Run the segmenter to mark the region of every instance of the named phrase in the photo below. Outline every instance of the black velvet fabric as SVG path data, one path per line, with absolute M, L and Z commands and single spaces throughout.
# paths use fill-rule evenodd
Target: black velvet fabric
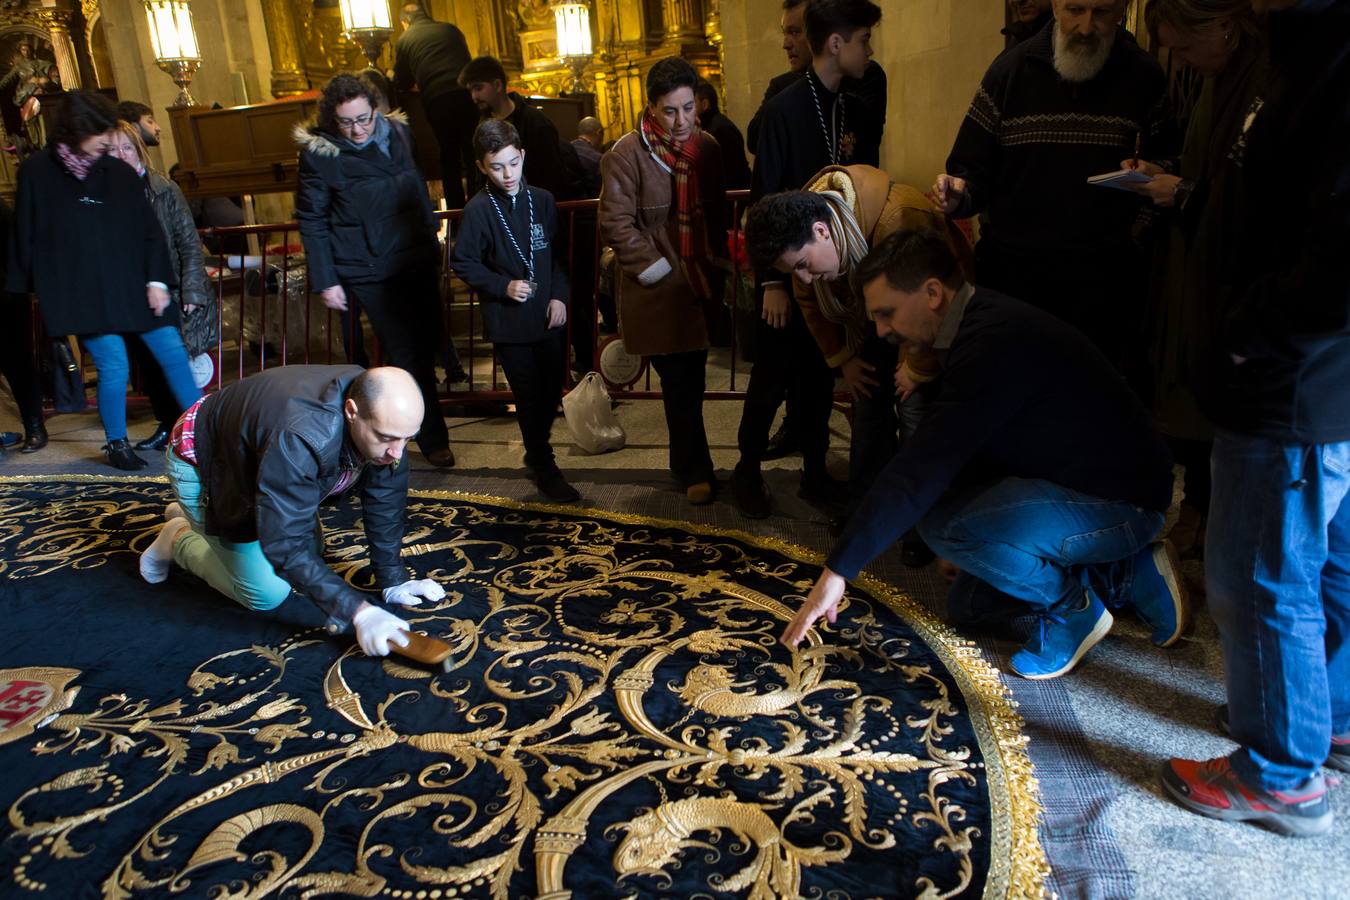
M 776 639 L 819 571 L 789 548 L 593 512 L 415 492 L 409 498 L 405 562 L 449 591 L 443 602 L 405 611 L 415 628 L 452 644 L 449 673 L 400 658 L 367 659 L 348 636 L 324 634 L 316 608 L 296 594 L 270 614 L 248 613 L 179 568 L 154 587 L 139 579 L 136 555 L 152 539 L 170 491 L 158 480 L 76 479 L 1 483 L 0 686 L 51 680 L 50 703 L 25 723 L 0 719 L 0 863 L 9 896 L 214 896 L 216 892 L 424 897 L 861 897 L 1008 893 L 1034 858 L 1034 807 L 1009 800 L 1010 767 L 991 735 L 1017 746 L 1004 696 L 971 651 L 941 636 L 898 601 L 851 589 L 837 623 L 794 653 Z M 324 513 L 327 561 L 358 587 L 370 584 L 357 505 L 342 500 Z

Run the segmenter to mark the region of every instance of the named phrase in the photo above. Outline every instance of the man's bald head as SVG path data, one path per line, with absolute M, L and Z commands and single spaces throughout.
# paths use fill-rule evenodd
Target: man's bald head
M 587 116 L 579 121 L 577 127 L 578 137 L 587 141 L 598 148 L 603 142 L 603 125 L 597 117 Z
M 408 372 L 398 367 L 381 367 L 365 371 L 351 383 L 344 406 L 344 415 L 352 441 L 361 455 L 372 462 L 384 465 L 395 463 L 401 458 L 408 441 L 417 435 L 425 410 L 420 388 Z

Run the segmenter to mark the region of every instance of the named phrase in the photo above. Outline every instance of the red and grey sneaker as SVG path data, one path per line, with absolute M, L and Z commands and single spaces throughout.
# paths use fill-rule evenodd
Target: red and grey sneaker
M 1250 821 L 1287 836 L 1312 836 L 1327 832 L 1332 826 L 1333 817 L 1327 797 L 1325 778 L 1319 772 L 1298 788 L 1290 791 L 1264 791 L 1246 786 L 1233 769 L 1227 756 L 1206 761 L 1172 758 L 1162 767 L 1161 780 L 1165 792 L 1182 807 L 1203 816 L 1228 821 Z

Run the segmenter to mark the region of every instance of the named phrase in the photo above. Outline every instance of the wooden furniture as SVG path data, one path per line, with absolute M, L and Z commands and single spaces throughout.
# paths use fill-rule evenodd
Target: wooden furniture
M 318 98 L 316 93 L 262 104 L 216 109 L 198 106 L 168 110 L 179 159 L 178 182 L 188 197 L 197 198 L 294 191 L 297 187 L 298 149 L 292 132 L 296 124 L 317 116 Z M 418 167 L 428 181 L 441 178 L 438 145 L 416 91 L 400 95 L 400 106 L 410 119 Z M 594 115 L 595 99 L 591 93 L 556 97 L 529 97 L 529 102 L 544 112 L 558 129 L 561 141 L 571 141 L 576 135 L 576 124 L 586 115 Z
M 170 109 L 169 115 L 180 164 L 178 182 L 188 197 L 235 196 L 245 194 L 294 191 L 297 183 L 298 153 L 292 130 L 297 123 L 317 114 L 317 96 L 308 96 L 261 104 L 217 109 L 200 106 Z

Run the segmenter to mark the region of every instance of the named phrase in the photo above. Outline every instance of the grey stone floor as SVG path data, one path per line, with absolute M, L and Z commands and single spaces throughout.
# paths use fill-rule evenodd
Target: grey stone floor
M 1233 748 L 1212 726 L 1213 709 L 1223 698 L 1221 658 L 1212 621 L 1201 608 L 1193 636 L 1170 652 L 1153 649 L 1139 624 L 1123 620 L 1074 674 L 1047 685 L 1008 678 L 1007 683 L 1022 707 L 1047 809 L 1043 838 L 1056 871 L 1053 885 L 1061 896 L 1167 898 L 1350 898 L 1350 784 L 1340 783 L 1332 792 L 1338 822 L 1330 836 L 1307 840 L 1285 839 L 1252 827 L 1208 821 L 1182 811 L 1161 797 L 1155 773 L 1170 754 L 1210 758 Z M 741 519 L 727 502 L 691 509 L 666 478 L 666 438 L 659 402 L 622 403 L 618 413 L 629 434 L 629 447 L 618 453 L 589 458 L 574 447 L 561 417 L 554 430 L 560 465 L 578 485 L 587 506 L 729 526 L 783 537 L 819 550 L 828 547 L 825 517 L 794 497 L 796 459 L 774 465 L 769 477 L 778 505 L 772 518 L 758 523 Z M 415 455 L 415 485 L 537 499 L 530 485 L 517 476 L 521 444 L 514 420 L 502 418 L 451 419 L 451 435 L 460 463 L 448 474 L 425 468 Z M 1 475 L 33 475 L 76 472 L 114 474 L 98 453 L 103 433 L 93 411 L 51 419 L 52 444 L 43 452 L 0 460 Z M 741 406 L 733 401 L 708 402 L 706 415 L 715 464 L 725 477 L 735 462 L 735 430 Z M 876 572 L 937 610 L 943 585 L 934 570 L 906 570 L 890 557 L 880 561 Z M 846 422 L 836 413 L 831 466 L 841 475 L 846 467 Z M 1016 644 L 991 638 L 980 642 L 991 661 L 1002 668 Z M 147 435 L 154 427 L 143 407 L 132 409 L 132 439 Z M 0 394 L 0 428 L 14 430 L 18 424 L 7 394 Z M 148 474 L 163 471 L 158 460 Z

